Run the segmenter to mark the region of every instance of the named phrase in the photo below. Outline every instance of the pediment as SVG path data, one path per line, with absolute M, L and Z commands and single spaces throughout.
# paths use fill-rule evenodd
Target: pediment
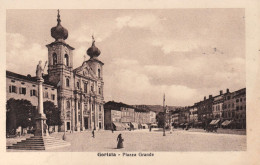
M 95 79 L 97 78 L 94 72 L 90 66 L 86 63 L 83 63 L 82 66 L 81 66 L 76 69 L 75 70 L 77 75 L 80 75 L 84 77 L 90 77 Z

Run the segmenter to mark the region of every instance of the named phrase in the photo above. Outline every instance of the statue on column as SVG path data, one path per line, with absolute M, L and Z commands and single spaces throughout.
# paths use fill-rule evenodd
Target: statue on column
M 40 59 L 38 66 L 37 64 L 36 73 L 36 78 L 38 79 L 42 79 L 42 75 L 44 72 L 44 70 L 47 64 L 47 60 L 45 63 L 45 65 L 43 69 L 41 64 L 42 62 Z

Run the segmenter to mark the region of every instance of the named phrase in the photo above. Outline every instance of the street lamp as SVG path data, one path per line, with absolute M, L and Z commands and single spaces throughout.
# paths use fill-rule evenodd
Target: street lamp
M 163 108 L 164 112 L 163 121 L 163 136 L 166 136 L 165 132 L 165 128 L 166 116 L 165 102 L 165 95 L 164 93 L 163 102 Z

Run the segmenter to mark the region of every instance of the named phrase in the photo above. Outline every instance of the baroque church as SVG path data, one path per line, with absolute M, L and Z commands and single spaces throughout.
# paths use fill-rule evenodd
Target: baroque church
M 58 131 L 82 131 L 86 129 L 104 129 L 104 111 L 103 104 L 104 106 L 103 88 L 104 84 L 103 79 L 103 67 L 104 63 L 99 60 L 98 57 L 101 53 L 99 49 L 95 45 L 95 41 L 92 35 L 92 45 L 86 52 L 90 58 L 83 62 L 81 66 L 74 68 L 73 63 L 73 54 L 74 48 L 65 42 L 68 37 L 68 30 L 62 26 L 60 16 L 58 10 L 57 21 L 57 25 L 51 29 L 51 36 L 56 40 L 46 46 L 48 50 L 48 74 L 43 76 L 45 81 L 43 85 L 47 90 L 47 85 L 52 84 L 53 91 L 57 91 L 56 97 L 56 103 L 61 112 L 62 127 L 61 125 Z M 35 88 L 35 81 L 34 77 L 28 77 L 7 71 L 7 87 L 9 84 L 9 92 L 7 91 L 7 99 L 12 93 L 12 97 L 17 98 L 22 98 L 13 94 L 18 92 L 12 90 L 14 85 L 10 84 L 15 82 L 16 84 L 27 82 L 27 91 L 32 91 L 33 85 Z M 21 97 L 32 101 L 32 92 L 25 92 Z M 19 88 L 19 86 L 15 88 Z

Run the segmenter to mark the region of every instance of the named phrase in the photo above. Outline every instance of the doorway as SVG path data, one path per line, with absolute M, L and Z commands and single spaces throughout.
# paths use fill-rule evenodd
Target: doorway
M 89 129 L 88 126 L 88 117 L 84 117 L 84 123 L 85 129 Z
M 70 122 L 67 122 L 67 130 L 70 130 Z

